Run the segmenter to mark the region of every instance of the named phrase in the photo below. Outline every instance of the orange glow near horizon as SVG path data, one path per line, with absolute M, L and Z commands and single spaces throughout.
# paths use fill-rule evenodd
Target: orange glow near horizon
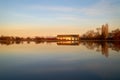
M 38 27 L 31 25 L 33 26 L 27 25 L 22 26 L 24 25 L 15 25 L 17 26 L 13 25 L 14 26 L 10 25 L 12 26 L 5 26 L 1 27 L 0 31 L 0 35 L 9 36 L 13 36 L 28 37 L 43 36 L 45 37 L 50 36 L 55 36 L 59 34 L 77 34 L 81 35 L 85 33 L 89 30 L 94 30 L 95 32 L 97 27 L 91 27 L 93 28 L 89 27 L 80 27 L 76 26 L 78 27 L 72 26 L 46 26 L 40 27 L 42 26 L 36 26 Z M 109 31 L 116 29 L 116 27 L 113 27 L 109 26 Z M 100 27 L 102 26 L 97 26 Z
M 86 29 L 82 29 L 82 30 L 78 27 L 70 27 L 66 26 L 62 27 L 56 27 L 52 26 L 54 27 L 34 27 L 36 28 L 32 27 L 27 28 L 29 27 L 4 27 L 1 29 L 0 30 L 0 35 L 11 36 L 19 36 L 24 37 L 31 36 L 29 37 L 40 36 L 55 36 L 59 34 L 81 34 L 86 31 L 84 30 Z

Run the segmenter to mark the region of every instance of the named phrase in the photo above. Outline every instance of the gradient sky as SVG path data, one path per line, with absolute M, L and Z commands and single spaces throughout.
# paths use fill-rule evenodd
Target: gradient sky
M 120 0 L 0 0 L 0 35 L 25 36 L 54 36 L 58 34 L 82 34 L 89 30 L 94 29 L 94 31 L 97 27 L 101 27 L 102 24 L 104 24 L 108 23 L 110 27 L 110 30 L 113 29 L 119 28 L 120 26 L 120 4 Z

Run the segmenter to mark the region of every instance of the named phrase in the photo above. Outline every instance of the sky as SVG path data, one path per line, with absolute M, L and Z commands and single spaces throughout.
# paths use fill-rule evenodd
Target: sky
M 120 4 L 120 0 L 0 0 L 0 35 L 17 36 L 55 36 L 58 34 L 79 34 L 81 35 L 89 30 L 93 29 L 94 30 L 98 27 L 102 27 L 100 26 L 107 23 L 109 26 L 110 31 L 112 30 L 120 27 Z

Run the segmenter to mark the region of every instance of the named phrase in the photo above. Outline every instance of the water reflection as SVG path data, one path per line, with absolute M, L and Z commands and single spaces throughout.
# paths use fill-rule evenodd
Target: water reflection
M 72 46 L 79 45 L 81 43 L 78 41 L 59 41 L 58 40 L 57 45 L 68 45 Z
M 119 53 L 120 49 L 120 42 L 118 41 L 114 42 L 110 41 L 0 41 L 0 80 L 120 80 L 119 73 L 120 75 L 120 58 L 119 54 L 115 54 L 115 53 Z M 108 57 L 110 58 L 105 58 Z
M 120 41 L 107 41 L 109 42 L 105 41 L 84 41 L 81 43 L 89 49 L 93 49 L 92 50 L 96 49 L 96 51 L 101 51 L 103 55 L 105 55 L 107 58 L 109 55 L 109 48 L 115 51 L 119 52 L 120 50 Z
M 120 50 L 120 41 L 26 41 L 28 45 L 29 44 L 32 42 L 34 42 L 36 44 L 53 43 L 56 43 L 58 47 L 59 46 L 78 46 L 82 45 L 86 47 L 87 49 L 94 50 L 98 52 L 99 52 L 103 53 L 101 54 L 107 57 L 109 57 L 109 49 L 111 49 L 111 50 L 119 52 Z M 9 46 L 7 45 L 19 44 L 23 44 L 26 42 L 24 41 L 0 41 L 1 47 L 2 45 L 6 45 Z

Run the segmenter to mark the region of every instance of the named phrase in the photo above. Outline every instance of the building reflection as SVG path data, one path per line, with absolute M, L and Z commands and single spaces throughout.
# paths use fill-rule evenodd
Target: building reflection
M 78 41 L 57 41 L 57 45 L 66 45 L 73 46 L 77 46 L 81 43 Z
M 109 55 L 108 50 L 109 52 L 108 47 L 108 43 L 107 42 L 103 42 L 101 45 L 101 48 L 102 54 L 106 56 L 107 58 Z
M 100 53 L 106 57 L 109 57 L 109 49 L 119 52 L 120 50 L 120 41 L 37 41 L 39 40 L 33 41 L 26 41 L 28 42 L 25 41 L 18 41 L 20 40 L 16 41 L 9 41 L 5 40 L 7 41 L 0 41 L 0 45 L 2 46 L 3 45 L 7 45 L 8 46 L 9 45 L 16 44 L 20 45 L 18 44 L 24 44 L 24 42 L 28 43 L 26 44 L 31 44 L 29 43 L 34 42 L 36 44 L 42 44 L 46 43 L 49 44 L 47 43 L 51 44 L 52 43 L 56 43 L 58 47 L 59 46 L 63 46 L 61 45 L 66 46 L 78 46 L 83 45 L 84 46 L 88 49 L 97 51 L 98 52 L 102 52 Z

